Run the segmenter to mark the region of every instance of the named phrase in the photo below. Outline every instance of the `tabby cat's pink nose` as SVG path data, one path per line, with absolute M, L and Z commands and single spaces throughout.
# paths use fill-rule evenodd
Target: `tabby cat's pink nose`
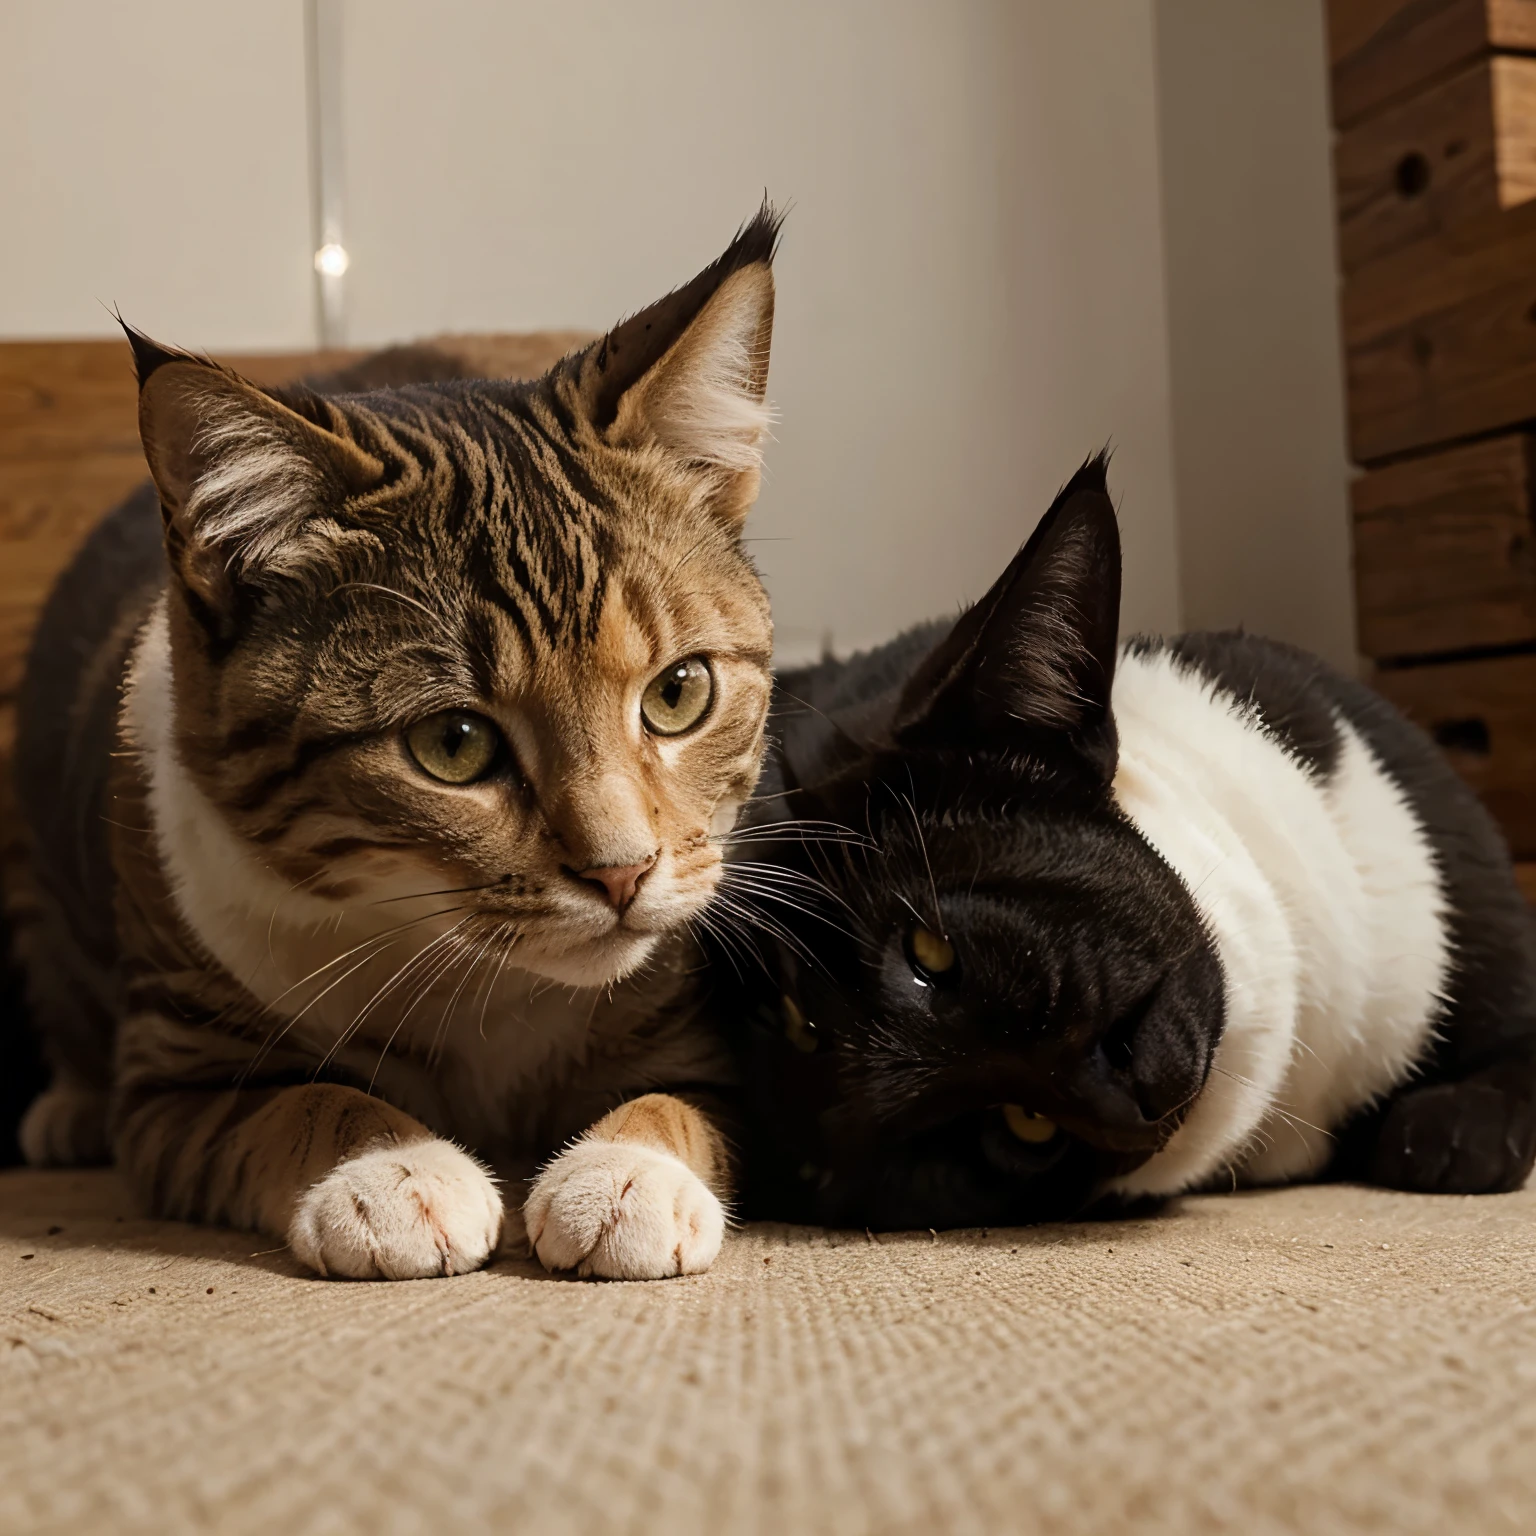
M 657 861 L 654 854 L 644 862 L 625 865 L 593 867 L 576 872 L 580 879 L 601 887 L 611 905 L 620 913 L 624 912 L 633 900 L 642 880 Z

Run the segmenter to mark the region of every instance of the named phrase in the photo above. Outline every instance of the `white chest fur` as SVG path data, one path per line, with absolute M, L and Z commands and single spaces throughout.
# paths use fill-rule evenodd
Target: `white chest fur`
M 601 1086 L 605 1080 L 590 1060 L 605 1038 L 619 1038 L 637 1003 L 621 989 L 572 989 L 505 962 L 466 970 L 471 953 L 455 949 L 457 912 L 434 914 L 445 903 L 380 888 L 386 900 L 346 906 L 312 896 L 279 877 L 239 838 L 190 776 L 174 751 L 172 669 L 164 608 L 149 620 L 130 665 L 124 720 L 148 781 L 148 803 L 159 859 L 182 925 L 202 950 L 269 1012 L 272 1041 L 295 1048 L 306 1060 L 334 1060 L 403 1108 L 492 1155 L 497 1145 L 526 1141 L 519 1126 L 550 1115 L 539 1099 L 578 1075 Z M 429 959 L 404 986 L 389 985 L 404 963 L 435 944 L 444 967 Z M 713 1063 L 700 1058 L 669 1062 L 684 1080 L 704 1079 Z M 401 891 L 420 891 L 419 876 Z
M 1328 1159 L 1332 1131 L 1351 1112 L 1405 1079 L 1435 1023 L 1449 962 L 1443 891 L 1430 845 L 1403 795 L 1353 728 L 1339 721 L 1343 744 L 1337 768 L 1327 780 L 1317 779 L 1267 735 L 1244 708 L 1162 654 L 1123 656 L 1113 695 L 1122 752 L 1114 790 L 1124 811 L 1185 882 L 1206 922 L 1225 972 L 1227 1021 L 1207 1086 L 1186 1121 L 1164 1150 L 1119 1185 L 1129 1193 L 1169 1193 L 1227 1175 L 1253 1183 L 1316 1173 Z

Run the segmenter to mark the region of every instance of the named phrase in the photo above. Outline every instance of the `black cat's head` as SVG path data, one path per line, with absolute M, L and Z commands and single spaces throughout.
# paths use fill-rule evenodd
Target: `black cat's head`
M 1110 699 L 1117 649 L 1121 549 L 1102 459 L 1092 461 L 1068 484 L 1000 580 L 928 653 L 899 689 L 852 728 L 788 703 L 779 727 L 787 806 L 803 837 L 743 844 L 781 867 L 742 880 L 795 893 L 774 908 L 773 975 L 747 1006 L 748 1203 L 763 1215 L 890 1228 L 1018 1223 L 1069 1215 L 1165 1145 L 1203 1088 L 1223 1021 L 1223 972 L 1189 891 L 1115 805 L 1117 739 Z

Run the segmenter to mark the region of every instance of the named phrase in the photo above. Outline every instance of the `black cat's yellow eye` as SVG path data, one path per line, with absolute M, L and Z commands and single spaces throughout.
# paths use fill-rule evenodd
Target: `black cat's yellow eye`
M 806 1016 L 795 1001 L 787 993 L 782 996 L 781 1006 L 786 1038 L 795 1049 L 807 1054 L 815 1052 L 818 1044 L 816 1027 Z
M 1046 1117 L 1028 1111 L 1018 1104 L 1004 1104 L 1003 1109 L 1004 1119 L 1009 1131 L 1019 1141 L 1030 1144 L 1043 1144 L 1053 1139 L 1057 1132 L 1056 1124 Z
M 699 723 L 708 711 L 713 699 L 713 677 L 708 662 L 701 656 L 691 656 L 668 666 L 649 683 L 641 699 L 641 713 L 644 724 L 651 733 L 662 736 L 674 736 L 684 733 Z
M 456 785 L 467 784 L 483 776 L 497 758 L 501 742 L 500 732 L 489 720 L 470 712 L 449 710 L 426 717 L 406 728 L 405 739 L 411 755 L 424 772 L 437 780 Z
M 952 944 L 943 936 L 924 926 L 919 925 L 913 928 L 908 936 L 909 957 L 915 969 L 926 976 L 938 976 L 951 971 L 956 963 L 956 955 Z

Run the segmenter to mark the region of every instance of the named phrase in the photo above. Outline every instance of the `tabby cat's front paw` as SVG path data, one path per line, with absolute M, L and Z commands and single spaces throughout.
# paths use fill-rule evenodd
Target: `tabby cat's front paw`
M 502 1200 L 489 1174 L 475 1160 L 446 1140 L 429 1139 L 373 1149 L 339 1165 L 302 1195 L 287 1232 L 290 1247 L 299 1260 L 322 1275 L 362 1279 L 412 1279 L 465 1273 L 480 1268 L 496 1245 L 503 1219 Z
M 25 1161 L 34 1167 L 94 1165 L 111 1161 L 112 1154 L 108 1131 L 108 1096 L 105 1092 L 67 1081 L 57 1082 L 37 1097 L 23 1115 L 16 1135 Z
M 550 1270 L 575 1270 L 581 1275 L 617 1279 L 654 1279 L 706 1271 L 720 1251 L 725 1216 L 718 1198 L 678 1157 L 639 1143 L 581 1141 L 557 1157 L 536 1179 L 525 1206 L 528 1236 L 538 1257 Z

